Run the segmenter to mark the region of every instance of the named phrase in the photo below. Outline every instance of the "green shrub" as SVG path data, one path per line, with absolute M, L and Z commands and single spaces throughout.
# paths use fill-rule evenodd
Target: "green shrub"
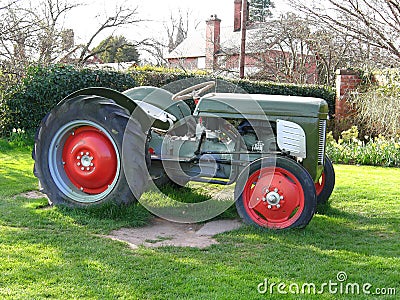
M 228 79 L 224 78 L 217 78 L 228 82 L 238 86 L 248 93 L 253 94 L 291 95 L 295 96 L 312 97 L 321 98 L 327 101 L 329 108 L 330 116 L 333 116 L 335 109 L 335 99 L 336 95 L 334 89 L 330 87 L 317 85 L 301 85 L 281 83 L 257 81 Z M 165 68 L 144 66 L 146 67 L 135 67 L 130 69 L 130 73 L 137 83 L 141 86 L 145 85 L 152 86 L 161 87 L 175 81 L 191 78 L 212 78 L 207 72 L 203 71 L 190 72 L 188 73 L 178 69 L 171 69 Z
M 332 88 L 327 86 L 313 85 L 302 85 L 281 83 L 269 82 L 256 81 L 244 80 L 232 80 L 232 82 L 236 84 L 251 94 L 259 93 L 263 94 L 282 95 L 300 96 L 307 97 L 312 97 L 321 98 L 327 101 L 329 108 L 330 117 L 334 115 L 335 109 L 335 96 L 336 98 L 335 90 Z
M 1 89 L 0 108 L 0 136 L 10 136 L 13 128 L 21 128 L 28 132 L 34 131 L 40 123 L 41 119 L 62 99 L 74 91 L 90 86 L 105 87 L 121 91 L 137 86 L 150 86 L 161 87 L 180 80 L 189 79 L 181 85 L 177 84 L 171 87 L 171 92 L 175 93 L 191 84 L 196 84 L 201 80 L 208 77 L 212 79 L 206 72 L 200 71 L 187 73 L 181 70 L 144 66 L 146 67 L 134 67 L 127 73 L 87 69 L 77 69 L 73 67 L 56 65 L 49 67 L 34 66 L 29 68 L 25 77 L 19 83 L 6 90 Z M 257 93 L 317 97 L 325 99 L 329 103 L 331 114 L 334 110 L 334 100 L 335 94 L 332 88 L 322 86 L 308 85 L 283 84 L 268 82 L 258 82 L 246 80 L 221 79 L 235 86 L 236 85 L 251 94 Z M 191 103 L 187 103 L 193 108 Z
M 386 136 L 393 137 L 400 133 L 400 69 L 388 69 L 373 74 L 374 78 L 373 82 L 366 80 L 364 84 L 358 88 L 356 92 L 352 94 L 350 101 L 356 109 L 357 113 L 357 117 L 354 121 L 358 123 L 359 129 L 363 132 L 367 132 L 375 136 L 382 134 Z
M 338 163 L 382 166 L 392 167 L 400 167 L 400 137 L 398 136 L 387 138 L 381 135 L 377 137 L 373 138 L 365 135 L 364 140 L 359 139 L 358 134 L 358 130 L 356 126 L 354 126 L 347 131 L 343 131 L 341 136 L 337 141 L 332 138 L 332 133 L 328 133 L 327 144 L 327 154 L 333 162 Z
M 126 74 L 115 72 L 99 70 L 81 69 L 72 68 L 74 67 L 57 65 L 49 67 L 33 66 L 28 69 L 26 75 L 19 84 L 3 92 L 0 102 L 0 136 L 10 136 L 13 128 L 21 128 L 28 132 L 35 130 L 44 116 L 48 112 L 62 99 L 74 91 L 91 86 L 106 87 L 122 91 L 135 86 L 135 81 L 131 76 Z
M 145 66 L 143 67 L 134 67 L 129 70 L 129 74 L 132 76 L 139 86 L 147 86 L 162 87 L 172 82 L 180 80 L 194 77 L 200 75 L 204 75 L 206 74 L 187 73 L 182 70 L 178 69 L 172 69 L 160 67 Z
M 231 79 L 223 78 L 218 78 L 236 85 L 251 94 L 260 94 L 287 95 L 297 96 L 314 97 L 325 99 L 329 106 L 331 115 L 334 114 L 336 94 L 334 88 L 326 86 L 316 85 L 304 85 L 281 83 L 258 81 Z M 171 82 L 178 80 L 195 77 L 212 77 L 209 73 L 205 71 L 186 72 L 180 69 L 172 69 L 160 67 L 145 66 L 141 67 L 132 67 L 129 72 L 139 85 L 148 85 L 161 87 Z

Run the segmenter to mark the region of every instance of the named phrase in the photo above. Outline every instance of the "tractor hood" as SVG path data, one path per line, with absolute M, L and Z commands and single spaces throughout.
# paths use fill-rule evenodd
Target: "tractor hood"
M 201 98 L 195 110 L 194 115 L 201 116 L 216 116 L 224 118 L 239 118 L 244 117 L 254 119 L 263 119 L 267 116 L 305 117 L 326 119 L 328 115 L 328 105 L 325 100 L 317 98 L 293 96 L 254 94 L 210 93 Z

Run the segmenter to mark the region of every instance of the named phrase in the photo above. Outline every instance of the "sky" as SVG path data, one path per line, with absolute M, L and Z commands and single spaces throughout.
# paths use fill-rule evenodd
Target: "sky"
M 98 27 L 99 22 L 95 16 L 105 17 L 108 12 L 115 11 L 115 8 L 118 3 L 124 3 L 133 9 L 137 6 L 138 18 L 148 21 L 138 23 L 134 26 L 118 30 L 117 34 L 122 34 L 130 40 L 139 40 L 150 37 L 159 37 L 163 34 L 163 22 L 167 22 L 171 14 L 179 15 L 179 10 L 184 12 L 189 11 L 193 21 L 192 25 L 199 22 L 198 31 L 205 27 L 205 20 L 209 18 L 211 14 L 216 14 L 222 20 L 221 26 L 233 26 L 233 18 L 234 0 L 203 0 L 199 1 L 181 0 L 119 0 L 115 1 L 105 0 L 82 0 L 83 6 L 76 8 L 69 12 L 68 17 L 65 21 L 65 27 L 74 29 L 76 40 L 78 43 L 88 39 Z M 110 31 L 105 33 L 95 41 L 95 46 L 103 39 L 114 32 Z M 286 8 L 281 0 L 274 3 L 278 10 Z
M 145 20 L 128 27 L 104 31 L 96 38 L 90 46 L 92 48 L 96 47 L 101 41 L 111 35 L 123 35 L 129 41 L 134 43 L 150 38 L 155 38 L 159 41 L 164 41 L 168 38 L 165 32 L 165 25 L 169 25 L 171 14 L 176 17 L 179 16 L 179 12 L 189 12 L 191 18 L 189 34 L 195 30 L 205 30 L 206 21 L 211 15 L 216 14 L 221 20 L 221 27 L 233 27 L 234 0 L 123 0 L 60 0 L 69 3 L 80 3 L 78 7 L 74 8 L 67 13 L 64 18 L 61 25 L 65 29 L 74 29 L 75 44 L 81 44 L 85 43 L 89 40 L 99 27 L 101 23 L 109 17 L 115 15 L 116 8 L 122 4 L 126 7 L 133 8 L 137 8 L 137 19 Z M 274 12 L 274 16 L 279 16 L 281 12 L 289 10 L 284 0 L 274 0 L 275 7 Z M 44 0 L 19 0 L 23 3 L 32 3 L 33 7 L 40 7 Z M 148 59 L 148 53 L 139 49 L 142 59 Z M 193 29 L 195 24 L 197 24 L 197 28 Z
M 143 1 L 133 0 L 124 1 L 86 0 L 81 1 L 86 5 L 73 9 L 69 14 L 69 18 L 65 20 L 65 27 L 74 29 L 76 37 L 79 41 L 80 39 L 84 40 L 91 36 L 98 26 L 99 22 L 95 16 L 104 17 L 109 12 L 115 11 L 116 3 L 124 3 L 132 8 L 138 7 L 138 18 L 148 21 L 138 23 L 137 25 L 122 29 L 117 32 L 131 39 L 142 39 L 143 37 L 156 36 L 162 35 L 163 23 L 167 21 L 172 13 L 178 15 L 179 10 L 184 12 L 190 11 L 193 19 L 193 23 L 197 21 L 205 24 L 205 20 L 212 14 L 217 14 L 222 20 L 222 26 L 233 20 L 233 0 L 210 0 L 194 1 L 172 0 L 147 0 Z

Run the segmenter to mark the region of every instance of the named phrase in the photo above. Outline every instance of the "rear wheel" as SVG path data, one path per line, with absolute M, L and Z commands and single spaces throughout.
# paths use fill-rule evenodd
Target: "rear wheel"
M 111 100 L 92 96 L 79 96 L 65 102 L 53 109 L 43 121 L 36 137 L 34 154 L 35 160 L 35 174 L 38 178 L 43 191 L 47 194 L 51 203 L 69 205 L 77 205 L 81 206 L 112 201 L 126 204 L 136 200 L 127 183 L 124 172 L 124 167 L 135 168 L 139 182 L 140 191 L 135 191 L 135 195 L 141 195 L 147 182 L 145 174 L 147 168 L 144 155 L 145 136 L 138 122 L 130 120 L 129 129 L 125 131 L 129 118 L 128 111 Z M 129 160 L 132 165 L 124 166 L 122 162 L 122 145 L 124 133 L 131 144 L 133 159 Z
M 265 159 L 254 162 L 248 167 L 250 172 L 242 172 L 235 190 L 236 206 L 239 214 L 246 223 L 264 228 L 279 229 L 303 227 L 308 224 L 315 212 L 316 206 L 316 197 L 314 185 L 310 175 L 301 165 L 290 159 L 282 157 L 277 157 L 275 165 L 273 160 Z
M 326 155 L 325 159 L 325 163 L 323 172 L 319 180 L 315 185 L 316 192 L 317 196 L 317 203 L 318 205 L 323 204 L 325 204 L 331 195 L 333 191 L 335 183 L 335 174 L 334 170 L 333 165 L 329 158 Z

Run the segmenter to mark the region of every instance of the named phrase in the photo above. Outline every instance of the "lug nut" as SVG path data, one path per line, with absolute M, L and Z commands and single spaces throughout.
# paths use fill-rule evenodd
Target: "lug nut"
M 278 192 L 278 188 L 275 188 L 274 191 L 276 194 Z
M 80 166 L 82 164 L 79 162 L 78 161 L 77 166 Z
M 280 204 L 277 204 L 276 207 L 279 208 L 281 207 Z
M 273 207 L 270 205 L 268 205 L 268 209 L 271 209 Z
M 84 169 L 84 167 L 81 167 L 82 172 Z

